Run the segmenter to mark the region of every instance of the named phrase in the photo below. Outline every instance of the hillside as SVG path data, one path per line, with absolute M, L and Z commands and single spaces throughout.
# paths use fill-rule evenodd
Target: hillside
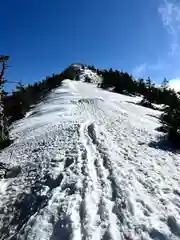
M 42 101 L 29 111 L 26 117 L 14 123 L 10 134 L 14 141 L 12 145 L 2 151 L 0 155 L 0 161 L 8 170 L 4 178 L 0 179 L 0 239 L 68 240 L 91 239 L 95 240 L 144 239 L 170 239 L 174 240 L 180 238 L 180 186 L 179 175 L 180 167 L 179 162 L 180 154 L 171 152 L 168 147 L 160 142 L 159 137 L 160 133 L 155 130 L 159 125 L 158 117 L 161 112 L 133 104 L 138 101 L 137 97 L 131 97 L 102 90 L 96 87 L 96 84 L 85 83 L 81 81 L 64 80 L 61 87 L 55 89 Z

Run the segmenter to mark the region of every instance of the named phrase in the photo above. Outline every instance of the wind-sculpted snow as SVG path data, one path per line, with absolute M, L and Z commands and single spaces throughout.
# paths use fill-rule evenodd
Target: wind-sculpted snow
M 121 239 L 134 240 L 145 239 L 168 240 L 180 239 L 180 154 L 171 152 L 167 147 L 162 147 L 158 139 L 159 133 L 155 129 L 159 127 L 158 118 L 160 112 L 135 105 L 137 99 L 100 90 L 93 85 L 80 82 L 74 82 L 66 80 L 61 88 L 54 90 L 47 98 L 28 113 L 27 117 L 14 124 L 11 134 L 15 141 L 10 147 L 0 153 L 0 167 L 4 169 L 4 176 L 0 180 L 0 239 L 57 240 L 101 240 L 117 240 Z

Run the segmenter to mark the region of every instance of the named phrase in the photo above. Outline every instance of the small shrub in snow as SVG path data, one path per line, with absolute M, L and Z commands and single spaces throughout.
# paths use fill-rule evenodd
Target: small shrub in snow
M 180 146 L 180 104 L 177 105 L 173 107 L 171 105 L 170 107 L 165 109 L 164 113 L 161 115 L 160 119 L 163 125 L 163 127 L 168 129 L 168 139 L 174 143 L 176 144 L 174 145 Z

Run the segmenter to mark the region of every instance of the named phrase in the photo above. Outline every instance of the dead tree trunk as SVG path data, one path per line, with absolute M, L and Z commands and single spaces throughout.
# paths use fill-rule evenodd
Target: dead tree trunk
M 4 114 L 4 106 L 3 102 L 4 92 L 4 82 L 5 84 L 4 78 L 4 74 L 7 67 L 7 62 L 9 58 L 8 56 L 0 56 L 0 63 L 2 63 L 2 68 L 0 74 L 0 138 L 1 140 L 5 140 L 10 137 L 8 135 L 8 130 L 6 118 Z

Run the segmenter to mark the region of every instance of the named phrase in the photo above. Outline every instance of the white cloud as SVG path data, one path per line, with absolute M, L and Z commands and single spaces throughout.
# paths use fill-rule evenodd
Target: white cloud
M 180 0 L 161 0 L 161 5 L 157 7 L 158 9 L 158 13 L 161 17 L 162 25 L 168 34 L 167 37 L 169 37 L 169 41 L 167 51 L 163 53 L 164 54 L 159 56 L 152 62 L 146 61 L 146 63 L 143 63 L 136 67 L 134 69 L 132 72 L 133 76 L 138 77 L 144 77 L 144 78 L 149 76 L 158 81 L 162 81 L 164 77 L 172 78 L 172 83 L 175 87 L 176 89 L 179 84 L 178 79 L 176 79 L 177 75 L 179 78 L 180 74 L 180 70 L 179 66 L 180 58 Z
M 164 0 L 164 3 L 158 8 L 158 12 L 160 13 L 163 24 L 165 28 L 170 35 L 171 39 L 170 46 L 171 51 L 169 52 L 172 54 L 177 53 L 175 52 L 179 50 L 180 31 L 180 3 L 179 5 L 176 1 Z
M 144 63 L 140 64 L 141 65 L 135 67 L 132 72 L 132 75 L 136 77 L 143 77 L 147 70 L 147 63 Z
M 180 91 L 180 78 L 176 78 L 171 80 L 170 79 L 169 86 L 177 91 Z
M 147 77 L 152 75 L 152 72 L 157 72 L 164 69 L 166 66 L 167 68 L 167 64 L 163 63 L 159 57 L 157 61 L 155 64 L 143 63 L 138 66 L 137 66 L 133 69 L 132 74 L 135 77 Z
M 179 4 L 177 0 L 163 0 L 163 4 L 158 8 L 158 13 L 159 11 L 162 21 L 163 25 L 170 37 L 170 49 L 171 59 L 170 57 L 171 65 L 171 73 L 175 73 L 178 77 L 180 74 L 179 70 L 178 65 L 180 54 L 180 2 Z M 180 91 L 180 78 L 173 78 L 173 79 L 169 81 L 169 86 L 177 91 Z

